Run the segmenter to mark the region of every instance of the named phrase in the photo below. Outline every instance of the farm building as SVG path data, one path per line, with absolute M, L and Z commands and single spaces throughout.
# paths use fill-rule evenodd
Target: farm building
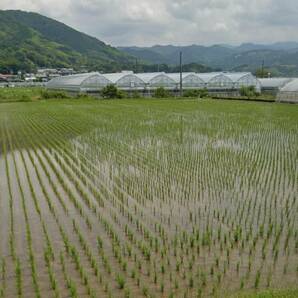
M 138 73 L 136 74 L 131 71 L 124 71 L 120 73 L 101 74 L 96 72 L 72 75 L 52 79 L 47 85 L 47 89 L 54 89 L 75 92 L 98 92 L 104 87 L 110 84 L 112 84 L 123 90 L 132 91 L 136 90 L 146 92 L 161 87 L 174 91 L 179 89 L 180 83 L 180 73 L 166 73 L 162 72 L 154 73 Z M 210 91 L 236 91 L 243 86 L 255 86 L 256 90 L 260 91 L 261 85 L 257 78 L 250 73 L 237 73 L 216 72 L 212 73 L 183 73 L 182 75 L 183 89 L 202 89 L 206 88 Z
M 294 79 L 292 80 L 282 87 L 277 95 L 277 101 L 281 102 L 285 102 L 298 103 L 298 79 Z

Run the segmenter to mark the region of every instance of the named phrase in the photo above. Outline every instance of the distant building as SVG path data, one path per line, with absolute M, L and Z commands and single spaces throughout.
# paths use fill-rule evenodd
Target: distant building
M 69 75 L 73 75 L 75 72 L 73 68 L 63 68 L 59 69 L 51 68 L 40 68 L 42 69 L 38 69 L 36 75 L 37 80 L 40 81 L 46 82 L 52 79 L 57 77 Z
M 29 74 L 25 74 L 24 77 L 24 81 L 27 82 L 36 82 L 37 80 L 37 76 L 36 78 L 35 74 L 31 74 L 33 73 Z
M 18 75 L 8 74 L 0 74 L 0 81 L 3 82 L 19 82 L 20 80 L 20 79 Z
M 0 82 L 7 82 L 8 80 L 7 81 L 7 76 L 0 74 Z

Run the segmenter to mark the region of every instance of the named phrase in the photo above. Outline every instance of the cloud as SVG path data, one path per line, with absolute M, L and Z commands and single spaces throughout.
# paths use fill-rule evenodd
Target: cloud
M 63 22 L 79 30 L 95 36 L 108 43 L 115 45 L 141 45 L 164 44 L 203 44 L 226 43 L 238 44 L 244 42 L 258 42 L 265 43 L 279 41 L 298 40 L 298 17 L 298 9 L 297 0 L 208 0 L 68 0 L 1 0 L 0 9 L 19 9 L 38 12 Z

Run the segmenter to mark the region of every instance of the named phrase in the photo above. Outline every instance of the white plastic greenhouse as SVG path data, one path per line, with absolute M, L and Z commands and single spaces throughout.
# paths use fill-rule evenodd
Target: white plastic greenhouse
M 97 92 L 106 86 L 110 84 L 116 85 L 119 89 L 126 90 L 144 90 L 142 91 L 153 90 L 160 87 L 174 91 L 179 89 L 180 83 L 180 73 L 166 73 L 162 72 L 156 73 L 139 73 L 135 74 L 131 71 L 124 71 L 120 73 L 101 74 L 96 72 L 59 77 L 52 80 L 47 84 L 47 88 L 61 90 L 76 92 Z M 203 89 L 205 88 L 211 91 L 236 91 L 243 86 L 254 86 L 258 92 L 260 89 L 260 81 L 250 73 L 237 73 L 215 72 L 213 73 L 182 73 L 182 77 L 183 89 Z
M 277 92 L 288 83 L 292 81 L 294 79 L 290 78 L 260 78 L 259 80 L 261 84 L 261 87 L 262 91 L 273 91 Z
M 69 91 L 78 92 L 88 92 L 97 91 L 110 84 L 114 83 L 104 76 L 96 72 L 94 73 L 89 73 L 66 76 L 57 77 L 53 79 L 47 83 L 47 89 L 53 89 Z
M 277 96 L 277 101 L 281 102 L 285 102 L 298 103 L 298 79 L 294 79 L 281 88 Z
M 112 84 L 116 85 L 118 88 L 123 89 L 143 89 L 146 87 L 146 83 L 139 77 L 132 72 L 128 71 L 124 72 L 118 73 L 105 74 L 104 77 L 109 80 Z

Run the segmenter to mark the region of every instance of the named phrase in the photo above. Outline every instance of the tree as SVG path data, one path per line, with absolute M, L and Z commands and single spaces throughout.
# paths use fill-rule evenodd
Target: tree
M 258 68 L 255 73 L 256 77 L 261 78 L 267 78 L 268 76 L 269 73 L 270 75 L 270 71 L 269 69 L 259 68 Z
M 171 96 L 169 92 L 170 91 L 168 91 L 162 87 L 160 87 L 156 89 L 154 93 L 154 96 L 157 98 L 166 98 Z
M 101 93 L 104 98 L 110 98 L 108 99 L 117 98 L 123 98 L 124 96 L 124 94 L 119 90 L 118 89 L 115 85 L 110 84 L 103 88 Z

